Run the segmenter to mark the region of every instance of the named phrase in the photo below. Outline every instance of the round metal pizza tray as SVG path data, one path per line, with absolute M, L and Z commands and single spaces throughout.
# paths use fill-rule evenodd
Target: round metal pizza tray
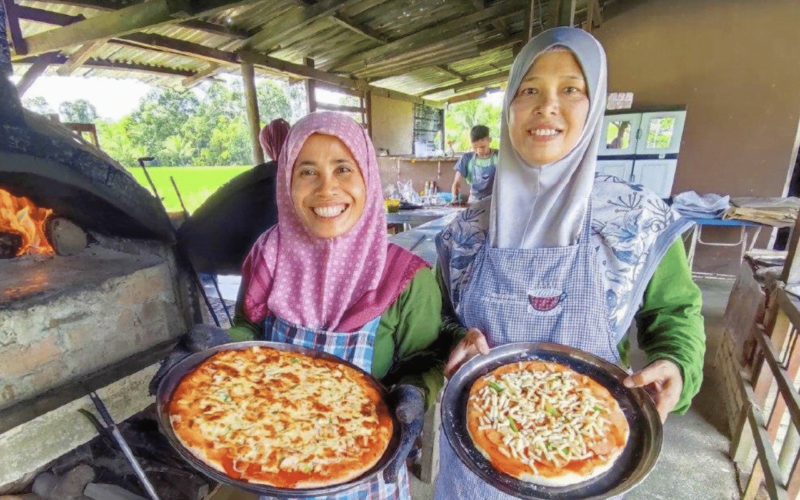
M 259 346 L 303 354 L 311 357 L 324 359 L 348 366 L 366 375 L 368 379 L 386 401 L 388 394 L 385 388 L 376 379 L 353 364 L 327 353 L 289 344 L 263 341 L 247 341 L 220 345 L 199 353 L 195 353 L 182 360 L 171 368 L 159 385 L 156 396 L 157 418 L 161 431 L 180 455 L 197 470 L 213 480 L 256 494 L 280 498 L 328 496 L 354 487 L 377 476 L 391 461 L 397 452 L 400 441 L 400 424 L 392 413 L 394 432 L 386 451 L 376 465 L 360 476 L 347 482 L 327 487 L 302 489 L 284 489 L 235 479 L 201 461 L 178 440 L 171 425 L 168 410 L 174 391 L 184 376 L 205 360 L 220 351 L 233 350 L 243 350 L 253 346 Z
M 627 375 L 621 368 L 591 354 L 566 346 L 548 343 L 513 343 L 492 349 L 488 355 L 475 357 L 461 367 L 446 385 L 441 404 L 443 431 L 457 455 L 474 473 L 497 489 L 519 498 L 534 500 L 600 500 L 624 494 L 645 479 L 655 466 L 662 446 L 662 425 L 654 403 L 648 394 L 641 388 L 629 389 L 621 383 Z M 466 422 L 467 401 L 471 387 L 478 378 L 503 365 L 527 360 L 538 360 L 562 364 L 579 373 L 589 376 L 608 389 L 618 402 L 628 420 L 630 436 L 625 449 L 610 470 L 592 479 L 567 487 L 548 487 L 522 481 L 497 471 L 485 457 L 476 449 L 468 432 Z

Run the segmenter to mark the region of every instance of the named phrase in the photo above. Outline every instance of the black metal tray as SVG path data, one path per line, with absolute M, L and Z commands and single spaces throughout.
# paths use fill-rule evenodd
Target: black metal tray
M 156 396 L 157 418 L 161 431 L 172 445 L 185 460 L 201 473 L 214 480 L 252 493 L 281 498 L 328 496 L 354 487 L 375 477 L 391 462 L 398 450 L 400 439 L 400 425 L 392 413 L 394 432 L 386 451 L 376 465 L 364 474 L 347 482 L 327 487 L 300 489 L 286 489 L 234 479 L 202 462 L 178 440 L 170 423 L 168 408 L 174 392 L 182 378 L 203 361 L 220 351 L 246 349 L 253 346 L 258 346 L 299 353 L 315 358 L 325 359 L 345 365 L 365 374 L 386 402 L 388 393 L 384 387 L 376 379 L 353 364 L 327 353 L 289 344 L 263 341 L 247 341 L 220 345 L 199 353 L 192 354 L 172 367 L 159 385 Z
M 513 343 L 492 349 L 488 355 L 475 357 L 461 367 L 445 387 L 441 405 L 443 431 L 458 457 L 475 473 L 485 481 L 500 490 L 516 497 L 533 500 L 600 500 L 623 494 L 644 480 L 656 464 L 662 445 L 662 425 L 653 401 L 642 388 L 628 389 L 621 383 L 627 375 L 621 368 L 591 354 L 566 346 L 547 343 Z M 630 436 L 625 449 L 610 470 L 593 479 L 567 487 L 548 487 L 521 481 L 494 469 L 490 462 L 475 448 L 466 426 L 467 401 L 471 387 L 478 378 L 503 365 L 527 360 L 540 360 L 565 365 L 577 372 L 589 376 L 608 389 L 617 400 L 627 419 L 630 429 Z

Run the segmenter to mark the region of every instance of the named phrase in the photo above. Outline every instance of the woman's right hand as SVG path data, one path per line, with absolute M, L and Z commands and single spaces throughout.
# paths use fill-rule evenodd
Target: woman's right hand
M 489 353 L 489 347 L 485 337 L 481 331 L 476 328 L 469 328 L 464 338 L 456 345 L 451 354 L 445 367 L 445 376 L 449 378 L 465 363 L 478 354 L 483 354 L 485 355 Z

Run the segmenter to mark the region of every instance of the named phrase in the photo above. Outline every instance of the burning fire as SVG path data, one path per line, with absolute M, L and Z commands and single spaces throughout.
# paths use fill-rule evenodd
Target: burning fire
M 43 224 L 48 215 L 52 213 L 52 209 L 40 208 L 27 198 L 23 197 L 16 197 L 0 188 L 0 237 L 5 233 L 18 236 L 22 239 L 22 244 L 15 255 L 20 256 L 27 253 L 34 254 L 47 254 L 54 253 L 54 250 L 48 242 L 43 229 Z

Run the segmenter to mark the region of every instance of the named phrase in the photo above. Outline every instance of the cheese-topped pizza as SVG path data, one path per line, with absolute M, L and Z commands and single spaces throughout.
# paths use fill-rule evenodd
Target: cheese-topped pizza
M 502 366 L 478 379 L 471 388 L 467 406 L 468 431 L 477 449 L 501 472 L 521 480 L 547 486 L 568 486 L 596 477 L 609 469 L 625 448 L 629 435 L 628 423 L 619 405 L 607 389 L 588 376 L 579 374 L 560 364 L 538 361 L 529 361 Z
M 385 452 L 392 436 L 393 424 L 388 408 L 366 374 L 342 364 L 291 352 L 256 346 L 247 349 L 222 351 L 210 357 L 185 376 L 176 388 L 169 406 L 170 423 L 181 443 L 203 462 L 235 479 L 289 489 L 330 486 L 354 479 L 373 467 Z

